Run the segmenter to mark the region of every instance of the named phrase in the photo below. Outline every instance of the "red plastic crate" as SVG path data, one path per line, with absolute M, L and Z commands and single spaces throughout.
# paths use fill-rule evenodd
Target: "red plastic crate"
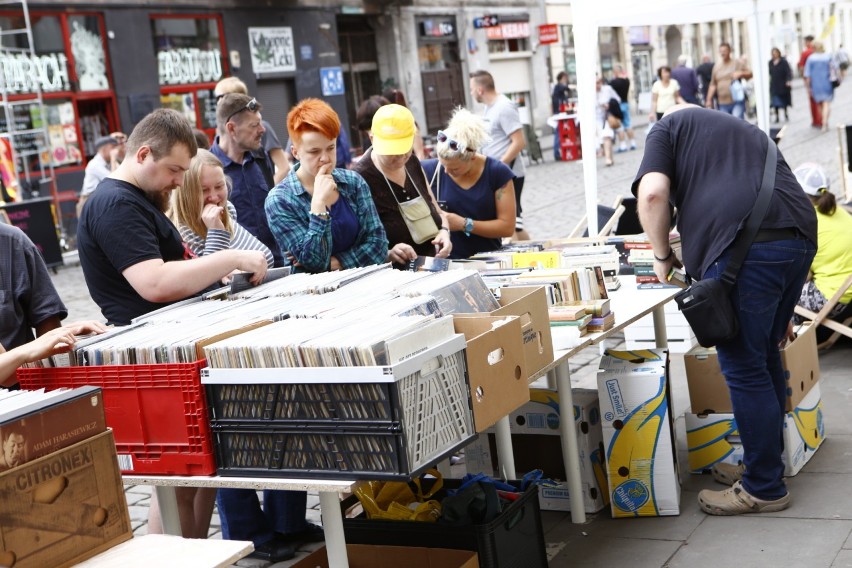
M 77 387 L 90 384 L 102 388 L 107 425 L 113 429 L 120 467 L 123 473 L 167 475 L 213 475 L 216 469 L 206 401 L 200 381 L 200 369 L 207 365 L 204 360 L 193 363 L 175 364 L 71 367 L 31 369 L 27 368 L 17 370 L 17 377 L 23 389 Z

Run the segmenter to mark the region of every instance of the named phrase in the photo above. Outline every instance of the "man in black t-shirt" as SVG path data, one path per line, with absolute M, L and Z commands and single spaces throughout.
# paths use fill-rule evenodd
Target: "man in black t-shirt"
M 702 100 L 706 99 L 707 92 L 712 78 L 712 72 L 714 63 L 710 55 L 704 55 L 702 58 L 702 63 L 695 69 L 699 79 L 699 89 L 702 96 Z
M 167 109 L 158 109 L 143 119 L 132 132 L 127 142 L 126 158 L 110 176 L 102 181 L 83 209 L 78 228 L 78 247 L 81 265 L 91 295 L 110 324 L 127 325 L 134 318 L 173 302 L 187 298 L 208 287 L 236 269 L 254 273 L 252 281 L 258 284 L 265 275 L 267 267 L 264 255 L 257 251 L 228 250 L 194 259 L 174 226 L 164 214 L 171 191 L 180 186 L 197 148 L 191 125 L 179 112 Z
M 628 149 L 626 144 L 625 135 L 630 142 L 629 150 L 634 150 L 637 148 L 634 137 L 634 131 L 631 125 L 631 119 L 629 98 L 630 82 L 626 72 L 623 67 L 619 65 L 615 65 L 613 69 L 615 76 L 609 83 L 618 95 L 620 99 L 620 107 L 622 114 L 622 129 L 617 133 L 619 140 L 619 144 L 616 152 L 621 153 Z
M 733 340 L 717 344 L 718 359 L 730 392 L 734 415 L 743 445 L 743 465 L 715 464 L 712 469 L 715 480 L 734 485 L 725 491 L 700 491 L 699 504 L 707 514 L 726 515 L 779 511 L 789 506 L 790 498 L 782 478 L 784 470 L 782 437 L 786 400 L 786 383 L 777 344 L 789 333 L 789 323 L 815 252 L 817 235 L 815 211 L 781 154 L 777 155 L 775 183 L 768 211 L 729 294 L 741 328 Z M 732 245 L 754 206 L 761 185 L 769 138 L 755 126 L 726 114 L 692 105 L 676 105 L 658 121 L 647 137 L 644 158 L 631 189 L 637 197 L 640 220 L 653 246 L 655 274 L 665 282 L 672 268 L 680 264 L 669 244 L 670 204 L 678 208 L 678 225 L 683 245 L 683 260 L 689 274 L 697 279 L 720 279 L 730 258 Z
M 553 88 L 551 99 L 552 114 L 555 115 L 560 113 L 568 102 L 570 90 L 567 84 L 568 80 L 568 74 L 562 70 L 557 76 L 557 81 Z M 554 145 L 553 149 L 555 162 L 561 160 L 561 154 L 560 147 L 561 143 L 560 138 L 559 128 L 554 128 Z

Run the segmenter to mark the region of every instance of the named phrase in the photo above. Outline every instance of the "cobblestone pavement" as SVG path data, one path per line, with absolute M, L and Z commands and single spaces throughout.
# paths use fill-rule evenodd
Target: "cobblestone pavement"
M 582 162 L 554 162 L 551 149 L 543 149 L 546 161 L 528 166 L 523 197 L 525 225 L 532 238 L 566 237 L 585 213 Z M 811 128 L 807 99 L 801 80 L 794 83 L 791 119 L 779 148 L 792 168 L 805 161 L 818 162 L 830 173 L 833 191 L 841 197 L 843 192 L 837 133 L 834 129 L 827 133 Z M 632 182 L 641 161 L 647 123 L 635 119 L 638 150 L 615 155 L 615 165 L 604 168 L 602 158 L 597 159 L 598 169 L 599 202 L 609 204 L 619 195 L 629 195 Z M 80 319 L 103 319 L 97 307 L 89 296 L 79 264 L 72 261 L 54 273 L 53 280 L 69 309 L 69 321 Z M 146 534 L 151 491 L 149 487 L 129 486 L 126 492 L 135 534 Z M 838 89 L 832 108 L 832 125 L 852 123 L 852 85 Z M 598 348 L 591 348 L 572 360 L 572 373 L 594 371 L 588 366 L 597 360 Z M 315 494 L 309 497 L 309 519 L 319 523 L 319 501 Z M 214 515 L 210 533 L 211 538 L 221 538 L 218 515 Z M 244 559 L 239 566 L 266 566 L 264 562 Z M 296 560 L 275 564 L 275 568 L 290 566 Z

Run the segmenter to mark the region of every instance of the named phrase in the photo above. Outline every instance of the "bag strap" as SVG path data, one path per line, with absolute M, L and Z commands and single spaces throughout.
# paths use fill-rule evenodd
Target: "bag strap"
M 439 173 L 441 166 L 440 160 L 438 161 L 432 178 L 429 183 L 431 187 L 435 187 L 435 199 L 440 203 L 440 177 Z
M 744 228 L 737 239 L 729 261 L 721 277 L 721 281 L 730 288 L 734 285 L 739 271 L 745 259 L 747 252 L 758 232 L 761 224 L 768 210 L 774 189 L 777 164 L 777 151 L 776 144 L 767 136 L 768 147 L 761 187 L 754 206 Z

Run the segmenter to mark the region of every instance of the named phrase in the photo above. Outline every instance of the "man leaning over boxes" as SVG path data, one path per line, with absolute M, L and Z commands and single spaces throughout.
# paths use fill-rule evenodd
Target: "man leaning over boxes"
M 792 313 L 816 249 L 816 220 L 813 208 L 779 152 L 776 167 L 776 177 L 769 208 L 729 295 L 741 328 L 733 340 L 716 345 L 720 364 L 730 391 L 734 413 L 743 445 L 745 470 L 737 469 L 713 477 L 733 483 L 733 487 L 724 491 L 701 490 L 698 503 L 707 514 L 722 515 L 778 511 L 788 507 L 791 499 L 783 481 L 782 442 L 786 387 L 778 345 L 788 329 Z M 692 105 L 678 105 L 669 110 L 647 137 L 644 158 L 631 190 L 637 195 L 640 220 L 653 246 L 656 276 L 663 280 L 678 261 L 668 243 L 670 203 L 678 207 L 678 226 L 683 242 L 683 260 L 691 277 L 719 279 L 728 261 L 733 243 L 757 200 L 770 139 L 757 128 L 741 120 Z

